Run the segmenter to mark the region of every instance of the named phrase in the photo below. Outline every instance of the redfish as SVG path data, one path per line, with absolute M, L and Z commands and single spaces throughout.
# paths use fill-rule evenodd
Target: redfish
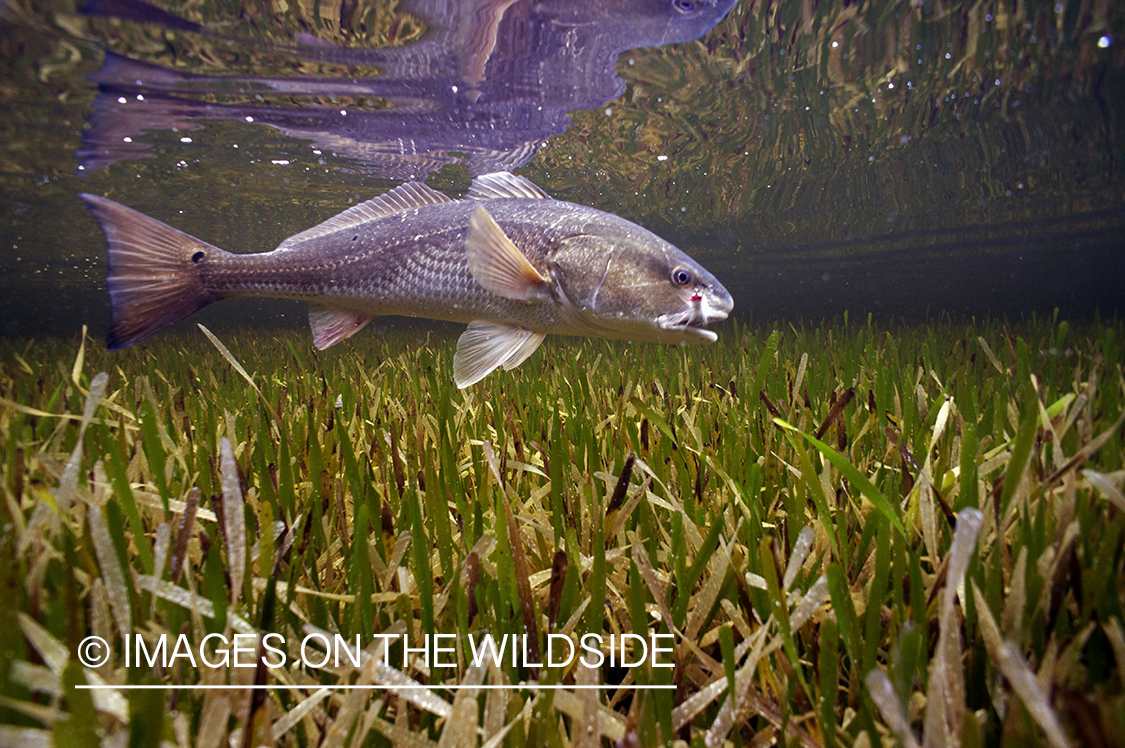
M 602 211 L 554 199 L 530 181 L 505 171 L 477 177 L 462 200 L 454 200 L 420 183 L 410 182 L 286 239 L 272 251 L 254 254 L 229 253 L 104 197 L 81 195 L 105 231 L 109 246 L 108 277 L 112 322 L 106 345 L 113 350 L 133 345 L 219 300 L 245 295 L 308 300 L 314 345 L 321 350 L 352 336 L 377 315 L 398 315 L 469 323 L 457 344 L 452 375 L 459 389 L 477 382 L 497 368 L 513 369 L 530 356 L 548 333 L 679 344 L 713 342 L 718 336 L 701 326 L 726 318 L 734 305 L 729 294 L 710 273 L 677 248 L 634 223 Z

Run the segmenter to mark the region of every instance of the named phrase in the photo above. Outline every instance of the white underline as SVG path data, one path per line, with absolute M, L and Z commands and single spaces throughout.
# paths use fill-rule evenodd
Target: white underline
M 599 685 L 496 685 L 490 684 L 473 686 L 469 685 L 303 685 L 235 685 L 221 684 L 209 685 L 203 684 L 181 685 L 146 684 L 106 685 L 76 684 L 74 688 L 84 690 L 306 690 L 311 691 L 323 689 L 338 690 L 445 690 L 450 691 L 474 689 L 479 690 L 673 690 L 676 685 L 633 685 L 629 686 Z

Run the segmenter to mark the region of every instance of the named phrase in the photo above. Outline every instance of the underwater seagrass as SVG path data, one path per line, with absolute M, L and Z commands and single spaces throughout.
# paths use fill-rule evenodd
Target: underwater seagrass
M 216 301 L 237 296 L 268 296 L 311 301 L 310 318 L 316 348 L 324 349 L 356 333 L 376 315 L 400 315 L 470 323 L 458 342 L 453 374 L 458 387 L 470 386 L 498 367 L 513 369 L 531 355 L 548 333 L 668 343 L 712 343 L 717 336 L 701 326 L 726 317 L 734 305 L 728 292 L 711 274 L 671 244 L 627 220 L 594 209 L 553 199 L 530 181 L 503 171 L 476 178 L 464 199 L 455 201 L 421 183 L 408 183 L 289 238 L 271 252 L 248 255 L 231 254 L 103 197 L 81 195 L 104 228 L 109 244 L 108 284 L 113 321 L 107 342 L 112 350 L 135 344 Z

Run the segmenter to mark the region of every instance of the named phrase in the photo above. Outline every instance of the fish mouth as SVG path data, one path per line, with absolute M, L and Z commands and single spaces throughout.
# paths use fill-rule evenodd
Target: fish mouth
M 713 342 L 717 340 L 717 333 L 702 328 L 705 324 L 725 319 L 733 305 L 726 299 L 713 299 L 706 296 L 702 298 L 693 298 L 683 310 L 658 316 L 655 320 L 658 327 L 666 331 L 679 333 L 689 340 L 696 339 L 700 342 Z
M 695 316 L 692 309 L 682 312 L 663 315 L 656 318 L 655 322 L 660 329 L 681 334 L 688 339 L 697 338 L 701 341 L 712 342 L 717 341 L 717 333 L 704 329 L 700 325 L 705 324 L 702 318 Z

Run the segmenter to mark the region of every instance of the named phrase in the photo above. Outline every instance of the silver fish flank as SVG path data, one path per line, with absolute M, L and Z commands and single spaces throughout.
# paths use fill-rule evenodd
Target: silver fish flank
M 113 320 L 106 344 L 114 350 L 138 343 L 219 299 L 241 296 L 262 296 L 308 300 L 315 347 L 322 350 L 352 335 L 377 316 L 398 315 L 469 323 L 459 340 L 453 364 L 456 386 L 466 388 L 497 368 L 513 369 L 533 353 L 547 333 L 680 344 L 713 342 L 717 335 L 701 326 L 727 317 L 733 305 L 730 295 L 712 275 L 680 250 L 640 226 L 608 213 L 552 198 L 530 181 L 505 171 L 478 177 L 462 200 L 453 200 L 421 183 L 408 183 L 289 238 L 270 252 L 234 255 L 106 198 L 81 195 L 105 231 L 109 246 L 108 285 Z

